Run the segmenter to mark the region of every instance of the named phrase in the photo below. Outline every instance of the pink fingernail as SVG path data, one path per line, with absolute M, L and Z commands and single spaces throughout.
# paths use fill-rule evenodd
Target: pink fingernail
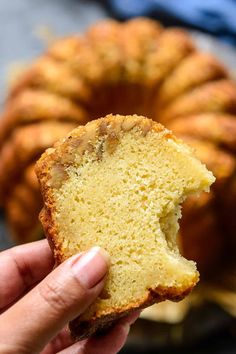
M 79 280 L 82 285 L 86 288 L 89 289 L 95 286 L 106 274 L 108 270 L 109 264 L 109 256 L 107 252 L 99 247 L 92 247 L 89 251 L 85 253 L 77 259 L 72 263 L 72 269 L 75 275 Z

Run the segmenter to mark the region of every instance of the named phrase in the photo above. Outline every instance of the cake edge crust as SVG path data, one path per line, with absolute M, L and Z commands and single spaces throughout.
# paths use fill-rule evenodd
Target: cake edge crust
M 169 139 L 182 143 L 182 141 L 176 138 L 170 131 L 166 129 L 160 124 L 144 117 L 135 115 L 126 117 L 118 115 L 109 115 L 107 116 L 90 122 L 85 126 L 77 128 L 70 133 L 62 140 L 56 143 L 53 148 L 48 149 L 42 156 L 36 165 L 35 169 L 40 185 L 41 190 L 44 200 L 44 206 L 40 214 L 40 220 L 43 226 L 48 241 L 51 248 L 57 265 L 66 260 L 63 250 L 63 246 L 58 239 L 58 231 L 53 216 L 56 209 L 52 194 L 51 175 L 53 166 L 58 164 L 61 157 L 65 156 L 70 159 L 63 162 L 65 166 L 71 163 L 71 155 L 68 156 L 68 146 L 72 145 L 76 152 L 82 145 L 81 154 L 90 149 L 92 142 L 98 139 L 98 136 L 106 136 L 106 140 L 110 141 L 110 148 L 113 149 L 116 142 L 117 136 L 112 133 L 118 129 L 117 133 L 122 130 L 127 132 L 135 127 L 139 128 L 144 136 L 150 131 L 154 131 L 163 133 L 163 137 Z M 191 281 L 186 286 L 178 287 L 160 287 L 148 289 L 147 293 L 143 298 L 138 301 L 116 309 L 110 309 L 96 317 L 96 313 L 89 321 L 81 321 L 79 317 L 70 322 L 70 328 L 73 339 L 81 340 L 89 337 L 95 333 L 106 329 L 123 317 L 139 309 L 143 309 L 156 303 L 166 300 L 179 301 L 189 294 L 200 278 L 197 270 Z M 67 178 L 59 168 L 60 174 L 59 178 Z M 74 151 L 69 151 L 72 155 Z

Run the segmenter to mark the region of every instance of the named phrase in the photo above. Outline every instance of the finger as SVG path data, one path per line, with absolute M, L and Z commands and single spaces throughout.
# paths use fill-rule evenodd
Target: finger
M 99 337 L 93 337 L 87 340 L 80 342 L 78 342 L 67 348 L 59 352 L 58 354 L 115 354 L 119 352 L 124 345 L 126 341 L 129 332 L 130 326 L 127 324 L 118 324 L 106 333 L 108 334 Z
M 59 352 L 58 354 L 101 354 L 99 353 L 106 354 L 114 354 L 118 353 L 126 342 L 130 327 L 140 315 L 140 311 L 135 311 L 134 313 L 122 319 L 112 328 L 103 335 L 99 336 L 95 336 L 84 341 L 76 343 L 65 349 Z
M 73 341 L 71 337 L 70 332 L 68 327 L 67 327 L 58 334 L 44 349 L 41 354 L 52 354 L 57 353 L 62 350 L 71 346 L 70 351 L 73 347 L 74 349 L 72 350 L 76 350 L 78 351 L 83 349 L 86 341 L 81 341 L 83 342 L 78 343 L 72 347 Z M 120 324 L 128 324 L 130 325 L 134 323 L 139 316 L 141 311 L 137 310 L 135 312 L 119 321 Z
M 123 318 L 118 322 L 122 324 L 123 323 L 126 323 L 124 324 L 128 323 L 130 325 L 131 325 L 139 318 L 141 311 L 142 310 L 137 310 L 135 311 L 129 315 Z
M 12 341 L 19 348 L 24 348 L 24 353 L 29 353 L 36 352 L 43 349 L 48 342 L 72 319 L 84 312 L 87 307 L 92 303 L 99 294 L 104 286 L 105 282 L 105 278 L 108 268 L 108 258 L 104 251 L 96 247 L 81 255 L 77 255 L 64 262 L 50 274 L 37 286 L 8 310 L 0 317 L 0 336 L 6 342 L 12 344 Z
M 42 354 L 52 354 L 57 353 L 65 348 L 66 348 L 72 345 L 74 342 L 71 337 L 71 335 L 68 326 L 66 326 L 57 336 L 52 339 L 50 343 L 46 345 L 46 346 L 41 353 Z
M 15 247 L 0 253 L 0 269 L 5 271 L 1 273 L 0 282 L 0 311 L 20 297 L 28 289 L 34 284 L 43 279 L 52 269 L 54 262 L 51 250 L 46 239 L 39 241 L 20 246 Z

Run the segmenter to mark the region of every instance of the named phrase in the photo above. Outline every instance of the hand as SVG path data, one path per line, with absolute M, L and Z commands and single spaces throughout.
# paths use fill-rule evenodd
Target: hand
M 53 270 L 54 261 L 46 239 L 22 246 L 18 246 L 0 253 L 0 337 L 0 353 L 9 354 L 31 354 L 36 353 L 51 354 L 60 352 L 62 354 L 115 354 L 120 350 L 124 343 L 128 334 L 130 326 L 138 316 L 138 312 L 121 320 L 104 335 L 95 337 L 73 344 L 67 326 L 68 322 L 84 312 L 87 307 L 95 300 L 104 286 L 105 278 L 109 265 L 108 257 L 106 253 L 97 247 L 86 253 L 75 255 Z

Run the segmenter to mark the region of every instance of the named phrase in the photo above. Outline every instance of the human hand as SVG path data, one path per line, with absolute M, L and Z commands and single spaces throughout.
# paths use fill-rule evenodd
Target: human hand
M 134 314 L 121 320 L 104 335 L 90 338 L 81 342 L 73 343 L 67 327 L 68 322 L 84 312 L 87 307 L 95 300 L 104 286 L 105 278 L 109 265 L 108 256 L 104 251 L 96 247 L 85 253 L 73 256 L 53 270 L 54 262 L 51 251 L 46 240 L 42 240 L 22 246 L 18 246 L 0 253 L 0 267 L 1 271 L 0 280 L 0 353 L 7 354 L 31 354 L 35 353 L 50 354 L 56 353 L 67 354 L 116 354 L 124 344 L 131 324 L 135 321 L 139 313 Z

